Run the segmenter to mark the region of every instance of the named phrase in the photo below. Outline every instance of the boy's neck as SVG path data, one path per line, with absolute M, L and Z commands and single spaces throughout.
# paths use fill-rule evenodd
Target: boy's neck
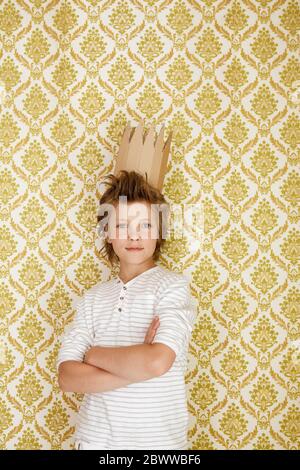
M 151 259 L 143 264 L 137 265 L 125 265 L 121 263 L 120 266 L 119 274 L 118 275 L 121 280 L 125 283 L 129 282 L 131 280 L 135 277 L 147 270 L 151 268 L 156 266 L 155 262 Z

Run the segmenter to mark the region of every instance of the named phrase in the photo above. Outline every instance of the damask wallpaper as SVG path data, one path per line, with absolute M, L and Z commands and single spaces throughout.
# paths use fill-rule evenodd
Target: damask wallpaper
M 83 396 L 75 393 L 62 393 L 58 386 L 55 364 L 64 328 L 73 320 L 73 301 L 98 282 L 108 280 L 113 273 L 106 259 L 100 256 L 96 228 L 100 179 L 112 170 L 125 121 L 166 124 L 166 132 L 173 131 L 171 155 L 163 191 L 171 205 L 192 205 L 204 211 L 200 237 L 193 250 L 185 233 L 182 239 L 169 238 L 159 264 L 190 276 L 192 294 L 198 305 L 198 315 L 190 345 L 186 379 L 190 417 L 189 430 L 190 449 L 300 449 L 299 381 L 300 370 L 299 213 L 299 23 L 299 1 L 253 0 L 238 1 L 162 0 L 105 1 L 85 0 L 0 0 L 0 199 L 1 203 L 0 366 L 0 449 L 72 449 L 76 414 Z

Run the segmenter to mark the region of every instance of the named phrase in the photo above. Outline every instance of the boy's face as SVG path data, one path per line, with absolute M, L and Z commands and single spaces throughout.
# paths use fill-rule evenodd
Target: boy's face
M 127 203 L 119 202 L 109 219 L 108 228 L 108 236 L 107 241 L 111 243 L 115 252 L 121 261 L 131 264 L 139 264 L 152 257 L 155 250 L 158 237 L 158 217 L 154 210 L 151 211 L 151 202 L 131 202 Z M 132 247 L 142 248 L 139 250 L 128 250 Z

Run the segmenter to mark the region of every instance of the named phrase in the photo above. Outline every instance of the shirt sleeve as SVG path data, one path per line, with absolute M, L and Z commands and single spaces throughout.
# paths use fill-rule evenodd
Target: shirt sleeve
M 66 329 L 62 338 L 62 343 L 57 358 L 56 364 L 57 370 L 60 364 L 61 363 L 68 360 L 74 360 L 82 362 L 86 351 L 91 347 L 93 342 L 91 333 L 88 328 L 86 318 L 88 311 L 88 305 L 87 292 L 76 303 L 75 307 L 76 311 L 73 321 Z
M 167 287 L 155 308 L 154 315 L 158 315 L 160 320 L 159 326 L 152 344 L 157 343 L 161 343 L 165 344 L 174 350 L 176 355 L 180 355 L 187 350 L 188 345 L 193 327 L 196 317 L 196 308 L 191 295 L 188 281 L 184 276 Z

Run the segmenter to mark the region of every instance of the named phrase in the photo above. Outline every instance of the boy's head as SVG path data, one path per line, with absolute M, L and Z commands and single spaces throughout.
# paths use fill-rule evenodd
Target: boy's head
M 161 192 L 148 183 L 142 175 L 134 171 L 121 170 L 117 176 L 111 174 L 106 177 L 109 181 L 108 187 L 100 199 L 100 212 L 97 218 L 101 231 L 104 236 L 104 250 L 111 264 L 121 261 L 128 263 L 139 264 L 151 259 L 155 262 L 159 257 L 160 252 L 165 241 L 169 211 L 169 206 Z M 129 247 L 141 247 L 141 251 L 128 251 Z

